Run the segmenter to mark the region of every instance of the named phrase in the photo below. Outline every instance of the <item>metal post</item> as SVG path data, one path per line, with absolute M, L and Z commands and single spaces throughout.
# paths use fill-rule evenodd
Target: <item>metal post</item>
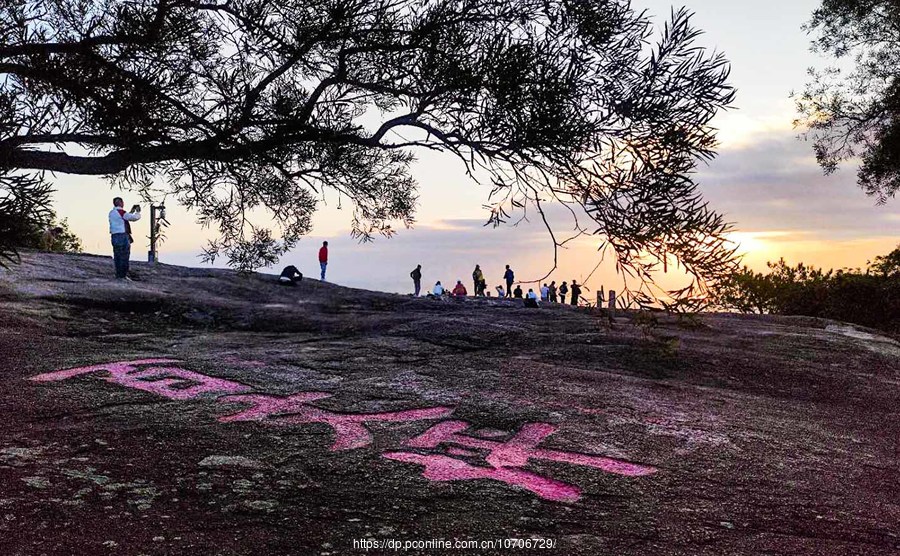
M 150 249 L 148 253 L 148 262 L 153 263 L 158 262 L 158 254 L 157 245 L 159 241 L 159 233 L 162 226 L 167 225 L 165 208 L 164 204 L 156 205 L 151 204 L 150 209 L 151 213 L 150 220 Z
M 150 209 L 150 249 L 148 253 L 148 262 L 155 263 L 158 261 L 158 255 L 156 250 L 157 232 L 157 227 L 156 220 L 157 222 L 156 206 L 151 204 Z
M 608 306 L 610 313 L 614 315 L 616 310 L 616 294 L 614 290 L 609 290 L 609 302 Z

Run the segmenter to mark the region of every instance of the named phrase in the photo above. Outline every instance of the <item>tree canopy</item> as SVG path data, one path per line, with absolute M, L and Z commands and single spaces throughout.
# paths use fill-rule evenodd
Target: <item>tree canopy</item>
M 900 331 L 900 245 L 886 255 L 879 256 L 869 263 L 866 270 L 855 269 L 825 270 L 800 263 L 794 267 L 783 260 L 768 263 L 769 274 L 759 273 L 747 267 L 717 285 L 715 295 L 716 303 L 720 308 L 748 313 L 798 315 L 832 319 L 859 324 L 893 332 Z
M 672 256 L 695 280 L 682 294 L 693 295 L 734 268 L 733 251 L 724 237 L 730 226 L 702 200 L 692 176 L 698 162 L 714 157 L 715 133 L 709 121 L 733 100 L 725 57 L 698 47 L 688 11 L 674 11 L 661 29 L 625 0 L 153 0 L 0 0 L 0 166 L 6 183 L 50 172 L 108 176 L 116 183 L 146 196 L 171 195 L 220 232 L 206 250 L 209 257 L 225 254 L 234 262 L 270 260 L 294 245 L 310 228 L 310 217 L 328 190 L 353 205 L 352 233 L 362 239 L 395 233 L 392 226 L 413 224 L 418 189 L 408 170 L 418 148 L 456 154 L 473 178 L 493 184 L 488 219 L 495 224 L 553 201 L 571 208 L 576 232 L 596 234 L 615 253 L 620 268 L 645 280 Z M 252 215 L 265 211 L 275 229 L 264 229 Z
M 796 123 L 805 128 L 812 139 L 817 159 L 827 174 L 833 173 L 843 161 L 859 158 L 858 184 L 881 204 L 895 196 L 900 188 L 900 56 L 900 4 L 894 0 L 823 0 L 806 27 L 814 37 L 813 50 L 825 56 L 833 57 L 838 65 L 821 70 L 810 70 L 811 80 L 803 93 L 797 96 L 797 106 L 801 115 Z

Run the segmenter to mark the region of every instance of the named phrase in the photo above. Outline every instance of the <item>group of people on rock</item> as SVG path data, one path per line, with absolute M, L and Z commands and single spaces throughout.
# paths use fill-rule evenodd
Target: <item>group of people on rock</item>
M 141 210 L 139 205 L 134 205 L 129 213 L 125 211 L 123 198 L 117 196 L 113 201 L 113 207 L 108 215 L 109 227 L 114 255 L 114 264 L 117 278 L 130 281 L 129 272 L 130 249 L 132 241 L 131 223 L 141 219 Z M 501 284 L 495 287 L 498 298 L 523 299 L 526 306 L 536 307 L 539 302 L 565 304 L 570 293 L 571 305 L 577 305 L 581 294 L 581 288 L 574 279 L 570 285 L 564 281 L 558 288 L 555 281 L 541 286 L 539 295 L 531 288 L 525 294 L 520 284 L 515 285 L 515 273 L 507 263 L 503 276 L 505 287 Z M 461 280 L 457 280 L 455 286 L 451 289 L 445 288 L 439 280 L 427 295 L 431 297 L 451 296 L 459 298 L 468 296 L 469 292 Z M 480 265 L 476 265 L 472 273 L 474 297 L 491 297 L 491 292 L 487 290 L 487 282 Z M 279 278 L 279 283 L 286 285 L 295 285 L 303 279 L 303 275 L 295 266 L 291 265 L 284 268 Z M 328 242 L 324 240 L 318 254 L 318 260 L 320 267 L 320 280 L 325 282 L 328 259 Z M 421 295 L 422 265 L 417 265 L 410 274 L 414 284 L 414 297 Z M 44 241 L 48 243 L 62 232 L 61 228 L 46 231 Z
M 499 285 L 495 288 L 498 298 L 504 298 L 523 299 L 526 306 L 537 307 L 539 302 L 567 304 L 567 297 L 572 305 L 578 305 L 582 290 L 582 286 L 578 284 L 576 280 L 572 280 L 570 285 L 564 281 L 558 286 L 554 280 L 549 285 L 545 282 L 539 290 L 539 294 L 530 288 L 524 293 L 520 284 L 513 286 L 515 282 L 515 273 L 507 264 L 503 276 L 506 287 Z M 437 281 L 431 291 L 427 293 L 427 297 L 438 298 L 445 296 L 452 297 L 467 297 L 469 293 L 462 280 L 458 280 L 452 288 L 445 287 L 441 281 Z M 472 274 L 474 297 L 491 297 L 491 292 L 487 290 L 487 283 L 480 265 L 476 265 Z M 414 287 L 413 295 L 417 297 L 421 294 L 422 268 L 420 263 L 410 274 Z

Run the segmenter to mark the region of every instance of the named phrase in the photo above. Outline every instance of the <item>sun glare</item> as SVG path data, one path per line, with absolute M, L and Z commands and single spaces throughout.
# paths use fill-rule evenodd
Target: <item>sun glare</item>
M 746 257 L 759 258 L 765 258 L 765 254 L 773 254 L 774 251 L 770 241 L 774 238 L 780 238 L 788 235 L 788 232 L 776 231 L 767 231 L 763 232 L 732 232 L 727 235 L 728 240 L 737 246 L 738 254 Z

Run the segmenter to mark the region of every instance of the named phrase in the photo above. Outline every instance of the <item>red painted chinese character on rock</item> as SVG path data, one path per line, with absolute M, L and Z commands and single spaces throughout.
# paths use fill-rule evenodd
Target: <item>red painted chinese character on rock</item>
M 250 421 L 261 421 L 265 423 L 279 426 L 313 423 L 322 423 L 331 426 L 337 436 L 330 451 L 348 450 L 362 447 L 370 444 L 372 440 L 371 434 L 363 424 L 367 422 L 405 422 L 443 418 L 452 414 L 453 408 L 440 407 L 417 409 L 393 412 L 360 414 L 349 414 L 337 413 L 311 405 L 310 402 L 331 397 L 331 394 L 319 392 L 297 393 L 287 397 L 264 395 L 240 395 L 221 397 L 219 401 L 231 403 L 246 403 L 252 405 L 247 409 L 231 415 L 219 418 L 219 422 Z
M 100 372 L 106 372 L 110 376 L 100 377 L 105 381 L 153 393 L 174 400 L 186 400 L 213 393 L 230 394 L 248 391 L 248 387 L 242 384 L 227 380 L 204 375 L 174 366 L 160 366 L 138 370 L 137 366 L 179 363 L 177 360 L 163 359 L 145 359 L 132 361 L 109 363 L 60 371 L 38 375 L 29 379 L 38 382 L 52 382 L 64 380 L 78 376 Z
M 555 450 L 538 448 L 538 444 L 557 429 L 553 425 L 541 423 L 526 423 L 519 432 L 506 442 L 461 434 L 471 426 L 466 421 L 447 421 L 435 425 L 421 435 L 407 442 L 408 447 L 433 450 L 442 444 L 454 444 L 472 449 L 488 451 L 485 460 L 490 467 L 472 465 L 462 460 L 442 454 L 423 454 L 412 452 L 387 452 L 382 455 L 388 459 L 424 465 L 423 477 L 437 481 L 449 481 L 479 479 L 492 479 L 527 489 L 541 497 L 549 500 L 574 502 L 580 498 L 581 491 L 578 487 L 530 472 L 523 469 L 530 459 L 559 462 L 592 467 L 611 473 L 628 476 L 641 476 L 656 472 L 654 468 L 609 458 Z M 478 453 L 449 446 L 447 453 L 456 456 L 474 456 Z

